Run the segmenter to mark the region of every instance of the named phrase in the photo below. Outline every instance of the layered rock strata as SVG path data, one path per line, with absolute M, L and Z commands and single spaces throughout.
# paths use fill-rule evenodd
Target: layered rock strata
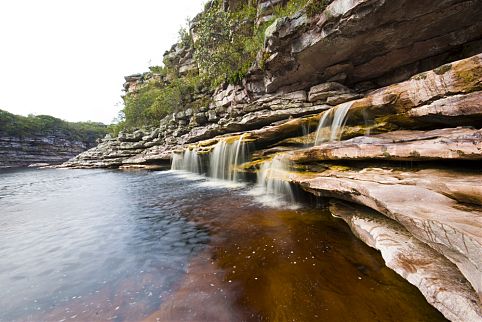
M 344 219 L 358 237 L 381 252 L 388 266 L 419 288 L 430 303 L 439 309 L 448 319 L 456 321 L 480 321 L 482 290 L 482 197 L 480 168 L 482 156 L 482 26 L 480 20 L 482 1 L 447 0 L 435 3 L 428 1 L 337 0 L 327 1 L 325 10 L 309 16 L 307 9 L 277 21 L 267 30 L 264 52 L 264 70 L 254 66 L 240 85 L 225 86 L 208 95 L 212 102 L 196 110 L 189 107 L 162 120 L 156 129 L 122 133 L 116 138 L 105 138 L 100 145 L 63 164 L 67 167 L 153 168 L 169 164 L 172 154 L 187 148 L 207 156 L 218 141 L 243 137 L 253 148 L 252 161 L 239 167 L 247 171 L 258 171 L 264 162 L 273 159 L 286 163 L 286 167 L 270 173 L 316 196 L 346 202 L 331 205 L 332 213 Z M 329 113 L 336 114 L 347 110 L 346 118 L 339 120 L 340 141 L 329 141 L 313 146 L 316 137 L 330 137 L 323 132 L 333 131 L 332 127 L 317 129 L 318 123 Z M 173 47 L 172 60 L 183 66 L 191 65 L 189 50 Z M 260 22 L 271 14 L 269 6 L 262 0 L 257 8 Z M 145 79 L 129 78 L 126 90 L 135 92 Z M 225 1 L 226 8 L 237 6 L 238 1 Z
M 434 129 L 459 125 L 482 127 L 482 111 L 480 104 L 482 85 L 482 54 L 452 63 L 448 66 L 416 75 L 406 81 L 366 93 L 362 99 L 358 95 L 350 97 L 355 99 L 344 102 L 349 91 L 345 86 L 332 82 L 316 85 L 305 91 L 298 91 L 285 94 L 267 95 L 246 104 L 237 104 L 220 109 L 214 105 L 203 115 L 207 122 L 204 126 L 183 125 L 189 111 L 174 114 L 162 120 L 160 127 L 150 131 L 139 130 L 131 134 L 122 133 L 116 138 L 106 138 L 97 148 L 80 155 L 64 165 L 73 167 L 117 167 L 123 165 L 144 163 L 148 164 L 169 162 L 171 152 L 184 146 L 225 134 L 251 130 L 254 136 L 263 133 L 264 140 L 260 140 L 259 147 L 290 137 L 300 135 L 303 130 L 306 132 L 315 131 L 321 112 L 332 108 L 349 107 L 349 113 L 343 137 L 347 138 L 370 133 L 382 133 L 403 128 L 420 129 Z M 309 115 L 313 116 L 291 121 L 290 119 Z M 209 121 L 208 115 L 211 111 L 216 116 Z M 285 121 L 296 123 L 292 126 L 283 125 Z M 328 105 L 330 100 L 339 104 Z M 265 126 L 270 127 L 257 130 Z
M 41 135 L 30 137 L 22 137 L 0 136 L 0 168 L 5 167 L 24 167 L 35 164 L 60 164 L 70 159 L 88 149 L 96 145 L 95 141 L 89 142 L 84 142 L 77 140 L 73 140 L 69 137 L 65 137 L 62 133 L 56 133 L 51 135 Z
M 462 128 L 450 128 L 427 131 L 419 131 L 401 130 L 370 136 L 362 136 L 340 142 L 327 143 L 322 145 L 298 151 L 289 160 L 297 163 L 304 163 L 320 161 L 349 160 L 415 161 L 460 160 L 482 160 L 482 131 L 469 128 Z
M 310 175 L 290 174 L 290 180 L 298 184 L 305 190 L 315 195 L 345 200 L 364 205 L 400 223 L 414 236 L 442 254 L 454 263 L 478 292 L 482 294 L 482 225 L 482 214 L 481 210 L 482 190 L 478 186 L 482 179 L 480 174 L 469 174 L 452 170 L 448 171 L 432 169 L 416 171 L 373 168 L 369 167 L 360 169 L 343 171 L 329 170 Z
M 290 17 L 278 20 L 269 30 L 266 41 L 269 58 L 266 62 L 266 71 L 263 78 L 267 92 L 273 92 L 280 88 L 297 84 L 312 84 L 335 79 L 348 84 L 360 84 L 369 81 L 376 87 L 402 80 L 409 75 L 441 65 L 446 58 L 459 49 L 463 52 L 472 50 L 467 45 L 474 41 L 479 41 L 482 36 L 482 23 L 479 18 L 482 12 L 481 1 L 454 0 L 433 2 L 427 0 L 414 2 L 409 0 L 399 1 L 395 3 L 379 0 L 338 0 L 331 3 L 322 13 L 311 18 L 303 11 Z
M 419 288 L 430 303 L 444 314 L 448 318 L 453 321 L 481 321 L 481 308 L 477 305 L 478 301 L 469 285 L 454 265 L 444 257 L 425 244 L 412 237 L 411 233 L 398 223 L 365 208 L 355 207 L 339 202 L 335 202 L 330 205 L 330 210 L 334 216 L 341 218 L 349 225 L 354 234 L 368 245 L 380 251 L 387 265 L 411 283 Z

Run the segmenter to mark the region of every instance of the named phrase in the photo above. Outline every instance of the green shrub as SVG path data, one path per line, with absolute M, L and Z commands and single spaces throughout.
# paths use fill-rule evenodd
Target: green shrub
M 147 125 L 155 126 L 164 117 L 170 113 L 182 110 L 190 99 L 193 93 L 197 92 L 202 85 L 200 77 L 195 75 L 188 75 L 181 78 L 176 78 L 166 85 L 160 83 L 156 81 L 151 81 L 141 87 L 137 92 L 128 94 L 124 98 L 124 102 L 125 106 L 119 118 L 124 121 L 120 124 L 125 128 L 130 129 Z
M 334 0 L 311 0 L 307 3 L 306 8 L 307 16 L 312 17 L 320 13 L 325 10 L 325 8 Z
M 150 66 L 149 69 L 151 73 L 156 74 L 163 76 L 166 76 L 167 72 L 167 69 L 163 66 Z
M 219 3 L 212 6 L 201 15 L 196 23 L 196 30 L 197 40 L 195 46 L 195 52 L 194 56 L 199 66 L 202 77 L 214 88 L 225 82 L 236 83 L 243 79 L 249 69 L 256 58 L 256 54 L 262 46 L 263 40 L 259 37 L 261 33 L 254 25 L 254 21 L 256 16 L 256 6 L 252 4 L 247 4 L 239 10 L 235 12 L 223 12 Z
M 274 14 L 276 18 L 280 18 L 288 16 L 290 16 L 305 7 L 306 5 L 310 0 L 289 0 L 284 7 L 279 5 L 274 8 Z
M 238 84 L 244 79 L 249 69 L 256 61 L 257 55 L 263 48 L 266 28 L 272 23 L 274 19 L 259 26 L 255 24 L 257 9 L 257 1 L 250 1 L 238 10 L 231 12 L 222 11 L 222 0 L 208 1 L 203 13 L 197 17 L 193 27 L 196 34 L 196 43 L 194 44 L 188 27 L 179 30 L 179 45 L 184 48 L 194 48 L 194 57 L 200 69 L 199 75 L 179 75 L 176 67 L 168 56 L 164 57 L 164 66 L 154 66 L 149 68 L 152 73 L 164 76 L 170 81 L 166 84 L 151 80 L 143 85 L 136 93 L 130 93 L 124 97 L 125 106 L 122 112 L 122 116 L 116 126 L 111 128 L 114 132 L 121 128 L 133 128 L 148 125 L 157 125 L 159 120 L 168 114 L 191 107 L 195 108 L 200 104 L 208 105 L 207 101 L 191 102 L 192 95 L 204 87 L 214 90 L 223 83 Z M 289 0 L 285 6 L 275 7 L 274 16 L 278 18 L 291 15 L 304 8 L 309 16 L 315 15 L 325 9 L 332 0 Z M 264 62 L 268 57 L 264 52 L 259 67 L 264 68 Z
M 179 45 L 180 43 L 181 47 L 188 48 L 192 46 L 192 38 L 188 28 L 184 27 L 181 27 L 179 31 Z
M 72 140 L 77 140 L 85 142 L 92 142 L 96 139 L 104 136 L 108 131 L 106 125 L 96 122 L 67 122 L 51 116 L 45 115 L 30 115 L 27 117 L 16 115 L 0 109 L 0 135 L 4 136 L 25 137 L 32 137 L 40 135 L 57 135 L 61 133 L 68 138 Z

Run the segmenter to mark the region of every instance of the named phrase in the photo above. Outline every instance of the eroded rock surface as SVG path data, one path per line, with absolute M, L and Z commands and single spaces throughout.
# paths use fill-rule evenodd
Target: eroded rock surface
M 450 160 L 482 160 L 482 131 L 468 128 L 448 128 L 429 131 L 418 131 L 400 130 L 372 136 L 363 136 L 340 142 L 329 142 L 311 148 L 295 151 L 290 158 L 291 162 L 301 163 L 331 160 L 376 160 L 409 161 Z
M 479 18 L 482 13 L 482 2 L 477 0 L 473 1 L 453 0 L 436 2 L 425 0 L 416 3 L 406 0 L 394 2 L 379 0 L 372 1 L 362 0 L 335 0 L 320 14 L 310 18 L 305 12 L 300 12 L 290 17 L 281 19 L 271 28 L 267 36 L 267 55 L 271 55 L 266 63 L 265 84 L 268 92 L 273 92 L 280 88 L 294 84 L 301 86 L 336 79 L 348 84 L 359 83 L 369 80 L 374 81 L 375 86 L 385 85 L 391 72 L 399 72 L 398 82 L 408 73 L 414 74 L 424 69 L 429 69 L 441 64 L 448 50 L 482 38 L 482 23 Z M 430 61 L 423 61 L 429 57 L 435 65 L 431 66 Z
M 419 288 L 428 301 L 448 318 L 453 321 L 482 321 L 482 313 L 479 300 L 470 285 L 453 264 L 433 249 L 416 239 L 400 224 L 366 208 L 355 207 L 342 202 L 335 202 L 330 205 L 330 210 L 334 216 L 341 218 L 349 225 L 354 234 L 368 245 L 380 251 L 385 261 L 386 265 L 395 271 L 411 283 Z
M 407 171 L 372 168 L 368 168 L 357 171 L 352 170 L 346 171 L 329 170 L 319 173 L 306 175 L 300 174 L 290 174 L 291 181 L 301 186 L 304 190 L 319 196 L 336 198 L 361 204 L 379 212 L 400 223 L 414 236 L 442 254 L 455 264 L 481 296 L 482 292 L 482 215 L 480 204 L 482 197 L 482 189 L 479 188 L 482 177 L 481 173 L 469 174 L 463 172 L 438 170 Z

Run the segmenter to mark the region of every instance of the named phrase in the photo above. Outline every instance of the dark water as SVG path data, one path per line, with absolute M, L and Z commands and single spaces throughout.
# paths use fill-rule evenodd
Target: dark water
M 192 180 L 171 172 L 123 172 L 96 170 L 9 170 L 0 173 L 0 321 L 257 321 L 441 321 L 443 317 L 428 304 L 417 290 L 384 266 L 380 255 L 356 239 L 343 222 L 333 218 L 321 208 L 309 204 L 295 210 L 263 207 L 248 193 L 250 187 L 230 188 L 213 186 L 204 180 Z

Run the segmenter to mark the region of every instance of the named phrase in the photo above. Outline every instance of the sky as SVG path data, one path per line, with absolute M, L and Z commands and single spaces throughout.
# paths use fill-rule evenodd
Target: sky
M 161 65 L 163 53 L 177 41 L 179 28 L 186 25 L 186 18 L 192 18 L 201 11 L 205 0 L 2 0 L 0 4 L 0 108 L 15 114 L 47 114 L 69 121 L 97 121 L 110 124 L 122 107 L 122 86 L 126 75 L 148 71 L 148 66 Z

